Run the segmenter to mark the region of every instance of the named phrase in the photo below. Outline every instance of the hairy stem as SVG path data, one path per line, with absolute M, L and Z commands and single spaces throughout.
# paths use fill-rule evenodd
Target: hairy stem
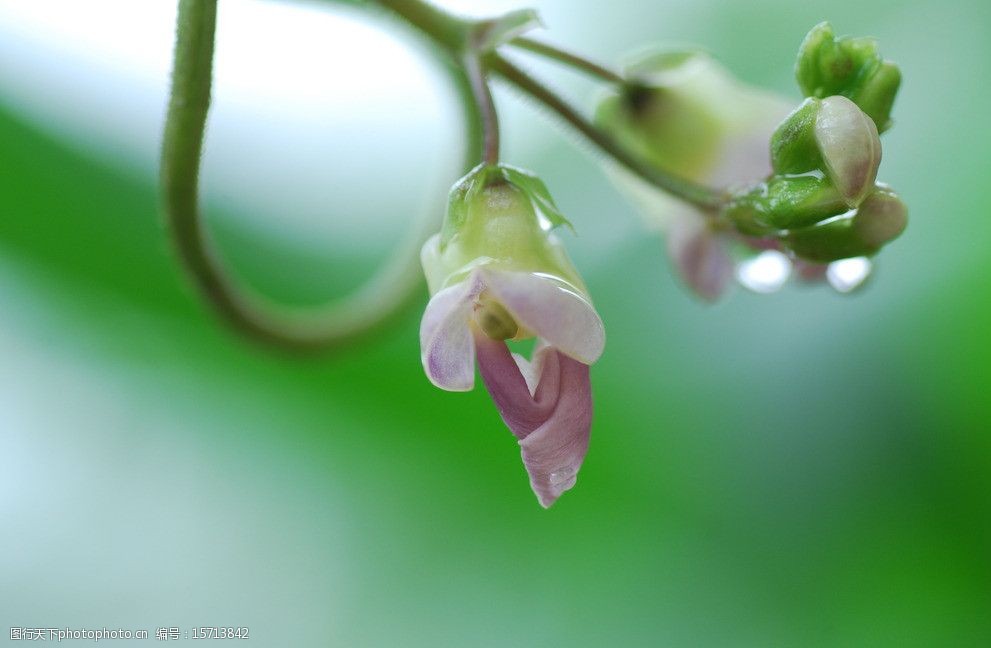
M 608 135 L 599 129 L 564 100 L 515 65 L 498 55 L 493 55 L 486 59 L 492 70 L 502 76 L 505 80 L 549 109 L 599 148 L 626 168 L 649 183 L 701 208 L 712 211 L 719 209 L 725 203 L 726 197 L 724 193 L 680 177 L 670 174 L 639 159 L 626 151 Z
M 519 37 L 510 41 L 509 45 L 531 52 L 579 70 L 608 83 L 622 85 L 626 82 L 621 75 L 599 64 L 573 53 L 542 42 L 525 37 Z
M 479 55 L 468 51 L 463 58 L 465 71 L 469 81 L 475 103 L 482 119 L 483 141 L 483 162 L 490 165 L 498 164 L 499 159 L 500 139 L 498 118 L 492 94 Z
M 646 162 L 629 153 L 608 135 L 599 129 L 565 101 L 528 74 L 496 53 L 485 55 L 481 61 L 482 67 L 493 71 L 556 114 L 604 153 L 647 182 L 703 209 L 714 213 L 725 204 L 726 197 L 724 193 L 669 173 Z M 466 50 L 471 44 L 468 34 L 473 23 L 455 18 L 421 0 L 374 0 L 379 4 L 397 13 L 438 44 L 454 54 L 464 66 Z M 611 81 L 624 82 L 619 75 L 579 57 L 525 38 L 517 38 L 512 44 L 579 67 Z

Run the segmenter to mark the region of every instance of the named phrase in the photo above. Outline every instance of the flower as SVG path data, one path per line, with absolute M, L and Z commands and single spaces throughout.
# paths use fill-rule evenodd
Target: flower
M 589 367 L 602 353 L 605 339 L 604 327 L 587 294 L 586 289 L 551 228 L 564 221 L 542 183 L 533 176 L 512 167 L 482 165 L 471 172 L 454 187 L 444 228 L 423 247 L 422 260 L 432 297 L 424 313 L 420 333 L 422 363 L 427 376 L 437 386 L 448 391 L 468 391 L 474 387 L 475 363 L 504 421 L 519 442 L 523 462 L 540 505 L 547 507 L 574 484 L 588 448 L 592 411 Z M 510 351 L 506 341 L 537 338 L 530 362 Z
M 772 169 L 768 140 L 792 109 L 784 100 L 741 84 L 710 56 L 700 51 L 671 51 L 646 54 L 627 68 L 630 90 L 604 97 L 596 111 L 596 122 L 628 150 L 655 165 L 677 175 L 719 189 L 748 186 L 767 177 Z M 614 169 L 610 176 L 631 197 L 649 226 L 666 235 L 668 255 L 684 283 L 705 300 L 712 301 L 721 296 L 733 278 L 737 263 L 733 254 L 741 242 L 712 227 L 713 223 L 699 209 L 661 191 L 623 170 Z

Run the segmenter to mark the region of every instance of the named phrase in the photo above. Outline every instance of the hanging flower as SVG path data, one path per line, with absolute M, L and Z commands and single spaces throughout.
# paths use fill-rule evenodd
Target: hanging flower
M 605 338 L 603 325 L 589 298 L 586 289 L 552 228 L 567 223 L 555 206 L 541 180 L 512 167 L 482 165 L 454 186 L 444 228 L 424 245 L 422 259 L 432 297 L 423 316 L 420 333 L 422 362 L 427 376 L 437 386 L 448 391 L 465 391 L 473 389 L 476 361 L 485 384 L 507 426 L 518 439 L 531 486 L 541 505 L 547 507 L 574 484 L 588 447 L 592 412 L 589 366 L 602 354 Z M 530 361 L 510 350 L 506 342 L 537 338 Z

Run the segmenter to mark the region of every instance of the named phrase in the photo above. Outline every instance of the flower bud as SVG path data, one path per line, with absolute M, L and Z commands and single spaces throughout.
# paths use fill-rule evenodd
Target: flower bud
M 850 206 L 855 207 L 864 199 L 874 185 L 881 158 L 881 147 L 877 129 L 873 121 L 851 101 L 841 96 L 832 96 L 822 100 L 815 122 L 814 138 L 822 156 L 825 172 Z
M 801 45 L 796 65 L 796 78 L 801 89 L 806 96 L 823 97 L 842 93 L 857 81 L 864 71 L 871 69 L 880 63 L 876 44 L 872 39 L 836 38 L 831 25 L 826 21 L 812 28 Z
M 849 210 L 846 203 L 833 184 L 819 175 L 810 174 L 802 176 L 776 176 L 744 195 L 735 199 L 724 213 L 744 233 L 757 236 L 775 231 L 808 227 Z
M 873 187 L 881 157 L 881 145 L 874 122 L 853 102 L 843 96 L 831 96 L 824 99 L 810 98 L 784 120 L 771 138 L 772 165 L 777 174 L 802 174 L 817 170 L 825 173 L 850 207 L 855 207 Z
M 648 54 L 626 68 L 625 75 L 630 81 L 619 94 L 610 94 L 601 101 L 595 116 L 597 124 L 627 150 L 649 163 L 694 181 L 722 184 L 724 180 L 761 178 L 766 172 L 766 138 L 763 144 L 763 156 L 754 163 L 755 169 L 723 169 L 727 152 L 741 147 L 755 129 L 763 130 L 765 124 L 772 125 L 787 109 L 776 99 L 739 83 L 720 65 L 706 54 L 696 51 L 670 51 Z
M 489 265 L 503 269 L 545 273 L 563 279 L 583 291 L 584 286 L 559 240 L 551 231 L 556 225 L 569 224 L 557 209 L 542 182 L 527 172 L 508 166 L 480 165 L 459 181 L 452 189 L 441 234 L 433 238 L 424 246 L 421 257 L 431 293 L 458 282 L 480 265 Z M 493 332 L 498 335 L 502 328 L 498 312 L 484 320 L 492 323 Z
M 654 165 L 690 177 L 702 173 L 715 157 L 721 131 L 717 116 L 703 98 L 713 82 L 711 64 L 705 56 L 691 52 L 665 52 L 653 55 L 629 67 L 626 73 L 631 82 L 620 94 L 611 96 L 602 101 L 596 112 L 596 121 L 625 147 Z
M 796 79 L 805 96 L 822 98 L 833 95 L 842 95 L 854 101 L 875 123 L 881 133 L 891 125 L 890 112 L 901 81 L 900 71 L 895 64 L 881 59 L 875 40 L 867 38 L 836 38 L 829 23 L 824 22 L 813 28 L 806 37 L 800 49 L 796 67 Z
M 894 100 L 901 83 L 901 71 L 895 64 L 885 60 L 876 69 L 857 89 L 850 93 L 850 98 L 868 115 L 872 118 L 880 132 L 886 131 L 892 125 L 891 114 Z
M 907 225 L 907 208 L 894 191 L 885 186 L 878 186 L 859 207 L 857 215 L 854 219 L 854 226 L 860 239 L 869 245 L 873 245 L 879 248 L 883 245 L 895 239 L 903 232 Z
M 783 243 L 803 260 L 822 263 L 854 257 L 870 256 L 878 252 L 881 247 L 898 236 L 905 229 L 907 222 L 907 209 L 895 193 L 884 187 L 878 187 L 861 204 L 852 216 L 839 218 L 817 226 L 793 231 L 782 239 Z

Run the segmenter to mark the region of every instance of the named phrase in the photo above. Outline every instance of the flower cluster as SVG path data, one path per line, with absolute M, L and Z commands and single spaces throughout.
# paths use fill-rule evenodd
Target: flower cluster
M 896 65 L 881 59 L 873 40 L 835 37 L 826 22 L 812 30 L 801 47 L 796 68 L 800 87 L 810 96 L 789 115 L 787 102 L 741 85 L 708 56 L 698 52 L 669 52 L 646 56 L 627 70 L 631 80 L 624 92 L 606 97 L 599 106 L 598 123 L 644 159 L 695 181 L 724 189 L 730 196 L 718 213 L 709 213 L 667 196 L 626 173 L 614 173 L 621 185 L 633 194 L 650 222 L 666 232 L 670 257 L 686 284 L 702 297 L 713 301 L 722 294 L 734 275 L 746 286 L 762 293 L 779 289 L 792 272 L 807 280 L 826 279 L 843 292 L 857 287 L 870 273 L 870 257 L 902 232 L 908 219 L 905 206 L 890 188 L 875 181 L 882 155 L 879 131 L 891 126 L 890 111 L 901 78 Z
M 890 126 L 890 111 L 899 80 L 898 68 L 880 59 L 872 40 L 835 38 L 826 23 L 812 30 L 802 47 L 797 68 L 799 83 L 808 98 L 795 110 L 782 100 L 741 85 L 709 57 L 699 52 L 654 53 L 637 61 L 598 107 L 595 123 L 619 148 L 652 169 L 721 190 L 713 204 L 684 202 L 657 189 L 644 175 L 616 169 L 612 175 L 636 198 L 652 224 L 666 233 L 670 255 L 683 280 L 703 298 L 717 299 L 735 274 L 746 287 L 765 292 L 777 289 L 792 272 L 807 280 L 825 278 L 839 290 L 851 290 L 868 275 L 871 256 L 906 227 L 906 209 L 894 191 L 876 181 L 881 155 L 879 132 Z M 518 440 L 531 487 L 545 508 L 574 484 L 588 448 L 592 411 L 589 367 L 604 351 L 604 328 L 585 287 L 553 229 L 568 224 L 541 181 L 526 171 L 489 161 L 477 167 L 453 187 L 442 230 L 423 246 L 422 261 L 431 294 L 420 328 L 422 366 L 430 380 L 443 390 L 464 391 L 474 388 L 475 364 L 506 425 Z M 517 341 L 536 339 L 530 359 L 512 351 Z
M 870 274 L 871 257 L 906 228 L 906 207 L 890 188 L 876 182 L 882 152 L 879 134 L 891 127 L 891 110 L 901 77 L 897 66 L 881 58 L 872 39 L 835 37 L 827 22 L 812 29 L 801 46 L 795 74 L 806 100 L 794 111 L 786 101 L 741 85 L 708 56 L 696 51 L 644 55 L 623 74 L 524 35 L 541 24 L 535 11 L 525 9 L 488 19 L 470 21 L 418 0 L 379 2 L 431 40 L 464 101 L 468 159 L 483 162 L 454 185 L 441 231 L 426 242 L 420 253 L 431 296 L 420 325 L 421 359 L 428 378 L 441 389 L 464 392 L 474 387 L 476 365 L 506 425 L 519 441 L 523 462 L 538 501 L 546 508 L 574 485 L 588 448 L 592 413 L 590 367 L 604 351 L 605 331 L 585 286 L 553 230 L 570 225 L 536 175 L 500 163 L 500 126 L 489 79 L 493 73 L 554 113 L 617 164 L 613 176 L 642 205 L 650 223 L 666 233 L 670 255 L 682 279 L 704 299 L 718 299 L 734 275 L 745 286 L 764 293 L 778 289 L 792 272 L 809 281 L 824 278 L 842 292 L 856 288 Z M 400 252 L 359 290 L 317 311 L 280 312 L 239 286 L 214 253 L 198 204 L 199 170 L 210 97 L 217 6 L 213 0 L 186 0 L 179 5 L 171 94 L 162 147 L 163 207 L 181 259 L 218 314 L 247 336 L 298 351 L 337 345 L 376 324 L 400 307 L 409 290 L 408 257 Z M 592 121 L 502 54 L 508 48 L 521 49 L 591 75 L 611 88 Z M 530 358 L 515 353 L 532 340 Z

